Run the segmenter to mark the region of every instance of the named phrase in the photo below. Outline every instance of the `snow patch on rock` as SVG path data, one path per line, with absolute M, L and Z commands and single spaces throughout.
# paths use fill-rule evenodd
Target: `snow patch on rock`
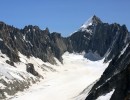
M 110 100 L 111 97 L 115 90 L 114 88 L 113 90 L 108 93 L 105 95 L 99 97 L 95 100 Z

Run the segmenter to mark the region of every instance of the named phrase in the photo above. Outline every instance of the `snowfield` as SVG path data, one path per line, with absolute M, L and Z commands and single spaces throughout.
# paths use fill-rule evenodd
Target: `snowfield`
M 39 73 L 43 75 L 44 79 L 41 79 L 41 81 L 37 83 L 32 85 L 29 89 L 24 90 L 23 92 L 19 92 L 15 95 L 7 99 L 8 100 L 84 100 L 87 95 L 88 92 L 85 92 L 85 93 L 80 95 L 80 94 L 85 88 L 89 87 L 88 90 L 89 92 L 91 85 L 90 87 L 89 85 L 96 81 L 98 79 L 99 79 L 103 72 L 106 68 L 108 65 L 108 63 L 106 64 L 103 63 L 103 59 L 99 61 L 91 61 L 85 58 L 84 58 L 82 54 L 70 54 L 66 52 L 63 56 L 63 63 L 65 64 L 61 64 L 61 63 L 57 61 L 58 65 L 50 65 L 52 64 L 42 62 L 42 61 L 35 58 L 32 59 L 36 61 L 40 61 L 40 68 L 44 68 L 46 64 L 50 69 L 54 69 L 54 71 L 43 71 L 46 73 L 40 72 L 41 71 L 36 68 L 36 69 Z M 26 62 L 26 60 L 24 61 L 25 58 L 24 57 L 21 57 L 21 61 L 22 59 L 24 63 Z M 44 65 L 44 66 L 42 65 L 43 63 Z M 0 85 L 0 86 L 4 87 L 1 85 Z

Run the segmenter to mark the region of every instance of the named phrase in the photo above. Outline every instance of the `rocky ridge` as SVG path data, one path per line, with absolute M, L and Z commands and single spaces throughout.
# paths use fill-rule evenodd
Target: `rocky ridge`
M 18 52 L 20 52 L 26 56 L 28 57 L 32 56 L 37 57 L 41 59 L 45 62 L 49 62 L 53 64 L 56 64 L 54 57 L 58 59 L 61 63 L 62 61 L 62 54 L 67 51 L 70 52 L 75 52 L 79 53 L 86 52 L 86 57 L 89 58 L 87 55 L 89 53 L 98 54 L 100 59 L 106 57 L 105 61 L 109 61 L 111 59 L 124 48 L 128 41 L 129 33 L 125 25 L 120 26 L 120 25 L 115 23 L 113 24 L 103 23 L 99 18 L 94 15 L 93 17 L 89 19 L 86 23 L 81 26 L 79 30 L 68 37 L 62 37 L 61 34 L 55 32 L 51 33 L 50 33 L 48 27 L 44 30 L 40 30 L 38 26 L 31 26 L 33 25 L 26 26 L 22 29 L 19 29 L 1 22 L 0 23 L 0 39 L 1 37 L 0 45 L 1 43 L 0 48 L 1 52 L 5 54 L 10 58 L 10 62 L 18 62 L 19 60 Z M 95 60 L 100 60 L 98 59 L 94 59 Z M 92 59 L 90 59 L 90 60 L 94 60 Z

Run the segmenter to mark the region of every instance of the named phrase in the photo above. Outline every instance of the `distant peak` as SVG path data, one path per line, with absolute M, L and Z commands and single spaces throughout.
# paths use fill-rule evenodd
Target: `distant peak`
M 96 24 L 101 23 L 103 22 L 99 19 L 101 18 L 99 18 L 95 15 L 91 17 L 81 26 L 81 30 L 83 28 L 87 28 L 89 26 L 94 25 L 98 25 Z
M 95 14 L 92 18 L 93 22 L 95 22 L 102 23 L 102 22 L 99 17 L 98 18 Z

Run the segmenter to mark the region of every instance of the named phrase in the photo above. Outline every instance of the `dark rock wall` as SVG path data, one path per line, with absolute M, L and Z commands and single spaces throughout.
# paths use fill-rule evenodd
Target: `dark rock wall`
M 2 52 L 3 53 L 7 55 L 10 59 L 10 60 L 15 62 L 19 61 L 18 51 L 27 56 L 28 57 L 32 56 L 37 57 L 41 59 L 46 62 L 49 62 L 53 64 L 56 64 L 54 57 L 55 57 L 61 61 L 62 63 L 62 54 L 66 51 L 72 51 L 71 48 L 70 43 L 67 38 L 63 38 L 59 33 L 52 33 L 51 35 L 48 29 L 48 28 L 44 30 L 40 30 L 38 26 L 33 26 L 31 25 L 27 26 L 23 29 L 18 29 L 11 26 L 4 24 L 6 23 L 0 22 L 0 36 L 1 40 L 0 43 L 0 48 Z
M 106 57 L 105 61 L 109 61 L 111 59 L 116 55 L 124 48 L 128 41 L 129 32 L 128 31 L 126 27 L 124 26 L 126 25 L 120 26 L 120 25 L 115 23 L 110 25 L 106 23 L 99 23 L 95 26 L 96 25 L 91 26 L 90 30 L 92 30 L 92 33 L 86 32 L 88 31 L 83 31 L 79 30 L 79 31 L 74 33 L 70 38 L 71 39 L 73 48 L 75 52 L 79 52 L 86 51 L 86 53 L 90 51 L 95 52 L 101 56 L 102 57 Z
M 128 47 L 126 50 L 123 55 L 122 55 L 119 57 L 120 54 L 115 57 L 114 58 L 109 65 L 103 74 L 98 82 L 94 85 L 89 94 L 86 98 L 86 100 L 94 100 L 100 96 L 104 95 L 108 93 L 114 89 L 115 89 L 115 90 L 110 100 L 128 100 L 128 97 L 130 100 L 130 91 L 129 93 L 130 89 L 130 51 L 129 53 L 130 47 L 130 43 Z

